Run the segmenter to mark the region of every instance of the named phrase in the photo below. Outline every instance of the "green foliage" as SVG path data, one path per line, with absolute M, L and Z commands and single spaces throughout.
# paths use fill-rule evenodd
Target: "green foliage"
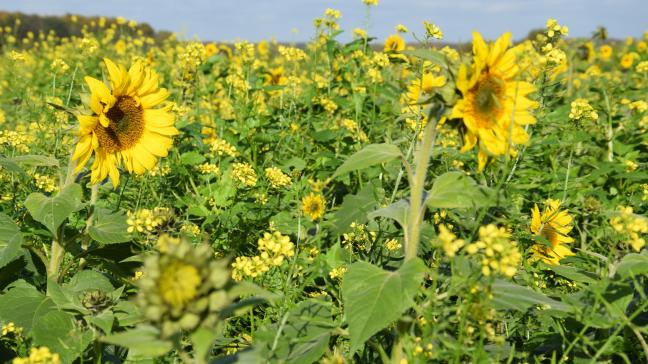
M 418 258 L 407 262 L 396 271 L 390 272 L 365 262 L 357 262 L 349 266 L 342 285 L 342 298 L 345 305 L 345 314 L 349 325 L 350 345 L 350 352 L 356 352 L 372 336 L 399 318 L 405 310 L 414 305 L 414 298 L 426 269 L 424 264 Z

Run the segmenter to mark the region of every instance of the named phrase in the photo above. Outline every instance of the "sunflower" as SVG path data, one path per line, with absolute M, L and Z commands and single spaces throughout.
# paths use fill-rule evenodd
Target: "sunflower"
M 397 34 L 393 34 L 388 37 L 385 42 L 384 47 L 384 51 L 387 52 L 399 52 L 404 50 L 405 48 L 405 42 L 403 38 Z
M 424 73 L 421 78 L 418 78 L 412 81 L 408 87 L 407 92 L 407 97 L 410 104 L 414 104 L 418 103 L 420 98 L 422 94 L 431 94 L 434 89 L 444 86 L 446 83 L 446 79 L 444 75 L 436 76 L 431 73 Z
M 507 50 L 510 43 L 511 33 L 505 33 L 495 43 L 487 45 L 479 33 L 473 32 L 473 51 L 474 57 L 469 76 L 467 67 L 461 64 L 456 84 L 463 97 L 457 102 L 452 111 L 451 118 L 461 118 L 466 128 L 464 151 L 470 150 L 479 143 L 478 153 L 479 171 L 483 170 L 489 157 L 498 156 L 508 153 L 514 155 L 516 151 L 514 145 L 526 143 L 530 139 L 522 126 L 535 123 L 535 119 L 528 110 L 537 107 L 537 103 L 528 99 L 527 95 L 535 91 L 535 87 L 527 82 L 515 80 L 520 68 L 517 57 L 523 48 L 519 46 Z
M 535 236 L 540 236 L 548 241 L 551 247 L 543 244 L 535 244 L 532 248 L 534 255 L 537 259 L 542 259 L 546 264 L 558 265 L 561 259 L 574 254 L 566 244 L 572 243 L 575 240 L 568 235 L 573 228 L 573 219 L 566 210 L 559 210 L 560 206 L 560 201 L 549 199 L 545 203 L 544 210 L 541 215 L 537 203 L 532 210 L 532 219 L 530 229 Z
M 313 221 L 317 220 L 323 215 L 325 207 L 325 200 L 321 195 L 312 193 L 302 198 L 302 209 L 305 215 L 309 216 Z
M 90 107 L 93 115 L 77 115 L 80 125 L 78 142 L 72 157 L 77 163 L 76 172 L 80 172 L 94 153 L 94 161 L 91 167 L 91 183 L 97 184 L 109 176 L 114 187 L 118 187 L 120 174 L 117 167 L 123 166 L 130 172 L 140 175 L 156 166 L 158 158 L 166 156 L 172 145 L 172 137 L 180 132 L 174 127 L 175 117 L 170 111 L 172 104 L 168 103 L 159 108 L 154 108 L 164 102 L 169 95 L 166 89 L 159 89 L 157 73 L 143 66 L 141 62 L 136 62 L 128 71 L 123 65 L 117 65 L 108 59 L 104 59 L 110 78 L 111 89 L 102 82 L 92 77 L 84 77 L 90 89 Z

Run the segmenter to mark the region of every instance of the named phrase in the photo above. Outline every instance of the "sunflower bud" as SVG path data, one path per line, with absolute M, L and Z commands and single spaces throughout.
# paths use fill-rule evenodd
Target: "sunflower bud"
M 227 292 L 230 276 L 226 261 L 215 261 L 211 247 L 204 245 L 193 247 L 186 239 L 174 239 L 167 236 L 160 236 L 158 244 L 161 253 L 145 258 L 143 269 L 144 275 L 137 282 L 140 289 L 137 298 L 137 302 L 147 320 L 158 326 L 161 330 L 162 337 L 168 337 L 182 330 L 191 332 L 201 325 L 211 326 L 218 322 L 220 311 L 233 300 Z

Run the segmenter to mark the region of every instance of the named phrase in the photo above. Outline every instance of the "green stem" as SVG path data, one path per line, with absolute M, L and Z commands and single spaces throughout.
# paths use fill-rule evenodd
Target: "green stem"
M 64 225 L 61 225 L 57 231 L 52 242 L 50 253 L 50 258 L 47 270 L 47 276 L 53 280 L 58 281 L 60 268 L 65 252 L 64 245 L 62 244 Z M 67 169 L 67 173 L 64 179 L 61 181 L 59 191 L 74 182 L 75 175 L 74 171 L 77 163 L 71 158 L 72 154 L 71 154 Z
M 436 135 L 436 129 L 437 121 L 429 122 L 426 126 L 420 148 L 415 155 L 415 173 L 409 181 L 412 181 L 410 197 L 410 206 L 406 232 L 405 235 L 406 244 L 405 249 L 405 259 L 406 261 L 416 257 L 418 245 L 420 238 L 421 225 L 425 210 L 423 202 L 423 194 L 428 167 Z

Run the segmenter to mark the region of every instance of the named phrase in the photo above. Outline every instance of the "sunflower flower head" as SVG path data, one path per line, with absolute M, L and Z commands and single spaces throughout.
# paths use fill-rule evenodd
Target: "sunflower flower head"
M 574 254 L 566 244 L 572 243 L 575 240 L 567 235 L 573 230 L 573 218 L 568 214 L 567 210 L 560 210 L 560 203 L 558 200 L 548 199 L 544 204 L 544 209 L 541 213 L 537 203 L 532 210 L 531 215 L 532 220 L 530 229 L 532 234 L 545 240 L 544 242 L 538 242 L 532 247 L 532 251 L 536 259 L 542 259 L 546 264 L 558 265 L 561 259 Z
M 140 290 L 136 300 L 146 319 L 160 328 L 162 337 L 168 337 L 183 330 L 190 332 L 200 326 L 211 327 L 218 321 L 220 312 L 231 300 L 227 291 L 230 281 L 226 261 L 215 261 L 213 252 L 208 245 L 193 246 L 187 240 L 171 238 L 163 234 L 160 238 L 159 247 L 165 246 L 159 253 L 147 257 L 144 262 L 143 273 L 136 282 Z
M 78 133 L 79 139 L 72 157 L 77 163 L 76 172 L 80 171 L 94 154 L 94 161 L 91 167 L 91 183 L 97 184 L 109 176 L 114 187 L 118 187 L 120 174 L 118 167 L 124 167 L 128 172 L 140 175 L 156 167 L 158 158 L 166 156 L 172 145 L 172 137 L 180 132 L 174 126 L 175 118 L 171 111 L 172 105 L 168 103 L 164 104 L 169 95 L 166 89 L 159 88 L 159 77 L 156 72 L 146 67 L 140 62 L 135 62 L 128 71 L 124 66 L 115 64 L 110 59 L 104 59 L 110 79 L 110 87 L 103 82 L 88 76 L 84 77 L 90 91 L 89 106 L 92 114 L 86 115 L 76 115 L 80 125 Z
M 302 210 L 306 216 L 308 216 L 311 220 L 315 221 L 322 217 L 324 213 L 325 207 L 325 200 L 321 195 L 312 193 L 302 198 Z
M 526 97 L 536 90 L 531 83 L 516 80 L 519 70 L 518 55 L 522 49 L 518 46 L 509 49 L 511 34 L 506 32 L 495 43 L 487 44 L 479 33 L 473 32 L 473 62 L 469 70 L 463 63 L 459 70 L 456 85 L 463 97 L 455 104 L 450 118 L 461 118 L 466 128 L 463 151 L 468 151 L 478 145 L 478 167 L 481 172 L 490 158 L 507 154 L 515 155 L 516 151 L 515 145 L 528 143 L 529 136 L 523 127 L 536 121 L 529 111 L 538 106 L 537 102 L 531 100 Z

